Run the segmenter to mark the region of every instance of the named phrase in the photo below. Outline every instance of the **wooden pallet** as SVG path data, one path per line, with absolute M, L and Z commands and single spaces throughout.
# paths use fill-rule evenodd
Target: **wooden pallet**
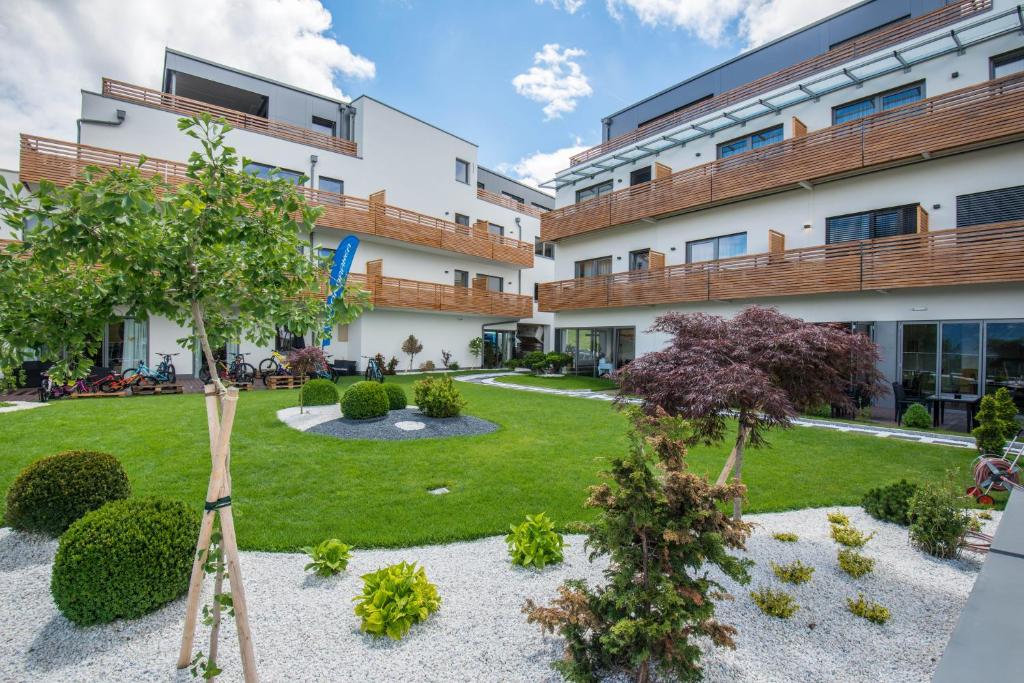
M 155 386 L 145 385 L 137 385 L 133 386 L 132 391 L 133 395 L 151 395 L 174 394 L 179 394 L 183 393 L 183 387 L 179 384 L 164 384 Z
M 230 383 L 229 387 L 232 386 L 242 391 L 250 391 L 254 389 L 254 384 L 251 382 L 244 382 L 242 383 Z
M 129 396 L 129 392 L 126 390 L 123 391 L 107 393 L 96 391 L 98 392 L 86 393 L 72 393 L 69 398 L 76 399 L 99 398 L 120 398 Z
M 272 390 L 298 388 L 307 382 L 307 377 L 299 377 L 288 375 L 276 375 L 266 378 L 266 382 L 267 388 Z

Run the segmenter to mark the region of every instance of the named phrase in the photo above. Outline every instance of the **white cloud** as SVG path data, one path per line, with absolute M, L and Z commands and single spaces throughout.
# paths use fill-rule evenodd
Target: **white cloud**
M 225 0 L 176 0 L 172 2 L 124 2 L 120 0 L 76 0 L 54 4 L 45 0 L 0 1 L 0 130 L 0 167 L 16 167 L 19 131 L 74 140 L 76 119 L 80 116 L 80 89 L 99 90 L 102 75 L 159 89 L 165 45 L 336 98 L 346 96 L 333 82 L 336 76 L 364 79 L 375 77 L 375 64 L 331 37 L 332 16 L 318 0 L 261 0 L 249 3 Z
M 574 59 L 586 55 L 585 51 L 575 48 L 563 48 L 558 44 L 545 44 L 542 50 L 534 54 L 534 65 L 525 73 L 517 75 L 512 81 L 517 93 L 530 99 L 544 104 L 543 110 L 547 119 L 558 118 L 564 113 L 573 112 L 578 98 L 590 96 L 593 91 L 579 64 Z
M 585 4 L 585 0 L 535 0 L 535 4 L 550 4 L 556 9 L 560 9 L 565 11 L 570 14 L 574 14 L 578 10 Z
M 712 46 L 720 46 L 728 42 L 727 35 L 732 30 L 748 50 L 818 20 L 858 2 L 860 0 L 817 0 L 812 3 L 805 0 L 606 0 L 607 11 L 616 20 L 623 20 L 623 10 L 629 8 L 644 25 L 685 29 Z
M 513 176 L 525 184 L 539 188 L 540 184 L 553 178 L 557 172 L 569 168 L 569 159 L 590 147 L 582 144 L 582 140 L 577 137 L 572 145 L 549 152 L 538 151 L 521 159 L 515 163 L 503 163 L 498 165 L 497 170 L 502 173 Z

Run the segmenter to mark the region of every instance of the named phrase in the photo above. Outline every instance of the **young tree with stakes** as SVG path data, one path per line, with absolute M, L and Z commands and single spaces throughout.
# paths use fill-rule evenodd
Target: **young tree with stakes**
M 736 418 L 737 430 L 734 445 L 717 483 L 724 483 L 731 474 L 740 483 L 745 448 L 765 446 L 765 431 L 777 427 L 788 428 L 801 411 L 826 403 L 853 410 L 853 394 L 869 401 L 883 392 L 882 375 L 877 369 L 878 351 L 874 343 L 865 335 L 831 325 L 807 323 L 768 307 L 749 306 L 731 319 L 702 313 L 671 313 L 658 317 L 649 331 L 671 335 L 665 349 L 640 356 L 617 373 L 622 394 L 639 396 L 650 410 L 661 409 L 671 415 L 682 415 L 693 427 L 692 441 L 711 444 L 724 440 L 730 420 Z M 734 517 L 741 518 L 742 497 L 734 499 Z
M 115 168 L 88 167 L 65 189 L 43 180 L 34 194 L 20 185 L 0 187 L 0 219 L 14 226 L 35 225 L 24 241 L 0 250 L 0 364 L 6 372 L 20 364 L 19 349 L 42 348 L 43 361 L 53 361 L 51 372 L 59 381 L 88 375 L 106 325 L 124 317 L 162 316 L 195 331 L 195 339 L 179 343 L 198 343 L 209 367 L 216 367 L 213 348 L 244 338 L 267 345 L 280 324 L 294 331 L 323 330 L 325 325 L 350 322 L 368 305 L 365 291 L 350 289 L 331 311 L 326 310 L 322 289 L 327 279 L 323 265 L 305 256 L 302 249 L 321 210 L 306 205 L 294 185 L 280 177 L 261 179 L 242 171 L 244 163 L 224 141 L 230 125 L 207 115 L 179 120 L 178 128 L 198 144 L 187 163 L 187 180 L 176 185 L 164 181 L 161 164 L 141 159 L 138 165 Z M 217 647 L 222 608 L 236 617 L 245 681 L 257 680 L 231 508 L 230 441 L 239 390 L 226 387 L 215 374 L 206 399 L 212 467 L 190 586 L 178 667 L 192 666 L 209 679 L 217 674 Z M 211 627 L 209 654 L 191 657 L 203 573 L 215 573 L 214 604 L 204 609 L 204 619 Z M 232 593 L 221 592 L 225 576 Z

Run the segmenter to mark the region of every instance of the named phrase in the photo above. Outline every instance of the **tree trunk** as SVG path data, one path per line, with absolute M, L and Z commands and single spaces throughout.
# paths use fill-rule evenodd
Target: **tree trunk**
M 750 435 L 750 428 L 741 416 L 741 420 L 739 424 L 737 438 L 734 450 L 736 455 L 733 470 L 733 479 L 738 483 L 742 483 L 742 471 L 744 448 Z M 740 521 L 742 514 L 742 504 L 743 500 L 741 496 L 735 496 L 733 502 L 733 516 L 735 520 Z
M 193 300 L 191 306 L 193 321 L 196 328 L 196 334 L 199 339 L 203 354 L 210 370 L 211 380 L 221 395 L 225 394 L 226 389 L 220 379 L 215 360 L 209 341 L 206 329 L 202 306 L 198 301 Z

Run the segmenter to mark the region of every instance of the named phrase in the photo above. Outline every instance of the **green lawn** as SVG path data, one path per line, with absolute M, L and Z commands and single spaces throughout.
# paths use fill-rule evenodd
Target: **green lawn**
M 233 498 L 240 545 L 246 549 L 291 550 L 332 536 L 359 546 L 406 546 L 501 534 L 527 513 L 546 511 L 561 525 L 591 516 L 582 506 L 587 486 L 596 482 L 609 457 L 625 447 L 625 419 L 607 402 L 511 391 L 497 387 L 460 384 L 471 414 L 494 421 L 502 427 L 492 434 L 452 439 L 397 442 L 345 442 L 332 437 L 295 432 L 278 421 L 274 411 L 297 403 L 297 391 L 242 392 L 232 449 Z M 188 501 L 200 510 L 210 468 L 202 398 L 188 395 L 55 402 L 47 408 L 0 415 L 0 491 L 5 491 L 18 471 L 37 458 L 65 449 L 88 448 L 109 451 L 122 460 L 137 495 L 163 495 Z M 972 451 L 808 428 L 797 428 L 772 434 L 772 448 L 750 453 L 744 470 L 750 488 L 750 512 L 858 503 L 867 488 L 904 478 L 914 481 L 939 477 L 952 465 L 964 472 L 974 456 Z M 716 475 L 729 450 L 724 447 L 694 449 L 689 459 L 695 470 Z M 445 485 L 453 492 L 443 496 L 429 495 L 427 489 Z M 387 379 L 407 386 L 417 377 L 401 376 Z
M 566 375 L 559 377 L 548 377 L 526 374 L 518 374 L 498 377 L 497 382 L 545 387 L 569 390 L 579 390 L 583 389 L 599 391 L 618 388 L 616 383 L 610 379 L 585 376 Z

